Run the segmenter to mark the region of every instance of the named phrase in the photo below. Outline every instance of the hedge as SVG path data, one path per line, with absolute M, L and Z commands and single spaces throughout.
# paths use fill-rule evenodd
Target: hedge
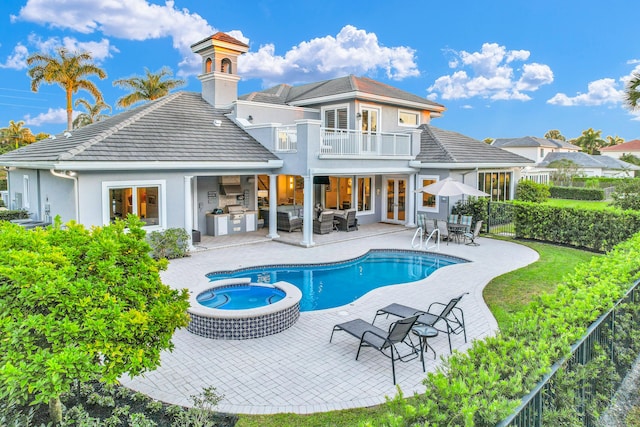
M 514 321 L 495 336 L 475 341 L 466 353 L 456 352 L 424 380 L 426 391 L 406 401 L 401 392 L 388 402 L 389 413 L 379 426 L 493 426 L 508 416 L 519 404 L 522 398 L 533 389 L 554 363 L 570 352 L 570 345 L 583 336 L 589 325 L 616 303 L 640 276 L 640 233 L 618 245 L 607 256 L 597 257 L 577 267 L 575 272 L 564 280 L 553 293 L 541 296 L 524 311 L 514 316 Z M 561 404 L 574 398 L 574 388 L 569 386 L 556 390 L 555 400 L 560 403 L 555 411 L 544 416 L 559 419 L 575 419 L 580 417 L 579 408 Z M 633 334 L 631 351 L 637 354 L 640 349 L 636 319 L 627 323 L 626 333 Z M 611 367 L 603 363 L 589 367 L 591 377 L 604 378 L 611 374 Z M 609 404 L 610 390 L 595 390 L 608 397 L 603 405 Z M 375 421 L 365 421 L 362 425 L 373 426 Z M 602 407 L 588 409 L 596 413 L 602 411 Z M 549 425 L 568 425 L 563 423 L 549 423 Z M 637 314 L 638 302 L 634 306 Z
M 551 207 L 552 206 L 523 202 L 513 202 L 516 237 L 573 246 L 600 252 L 606 252 L 618 243 L 627 239 L 632 235 L 640 231 L 640 212 L 631 210 L 622 211 L 608 210 L 590 210 L 575 208 Z
M 8 221 L 16 219 L 25 219 L 29 218 L 29 213 L 25 210 L 0 210 L 0 221 L 5 220 L 3 221 Z
M 578 200 L 605 200 L 605 193 L 603 189 L 597 188 L 573 187 L 568 187 L 552 186 L 550 189 L 550 198 Z

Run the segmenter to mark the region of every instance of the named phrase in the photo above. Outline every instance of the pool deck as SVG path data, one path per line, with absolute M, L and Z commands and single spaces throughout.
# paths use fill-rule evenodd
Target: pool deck
M 439 253 L 465 258 L 471 262 L 445 267 L 421 281 L 375 289 L 351 304 L 337 308 L 301 313 L 299 320 L 290 328 L 281 333 L 257 339 L 228 341 L 207 339 L 179 329 L 174 336 L 175 351 L 163 352 L 159 369 L 134 379 L 122 378 L 122 384 L 168 403 L 191 406 L 191 396 L 212 385 L 223 397 L 217 408 L 220 412 L 254 414 L 264 414 L 290 412 L 303 414 L 377 405 L 397 393 L 392 382 L 390 360 L 373 349 L 364 348 L 356 362 L 358 340 L 344 332 L 336 332 L 331 344 L 329 340 L 333 325 L 357 318 L 372 321 L 377 309 L 394 302 L 425 309 L 434 301 L 445 302 L 467 291 L 460 304 L 465 316 L 468 342 L 460 335 L 452 335 L 453 350 L 466 351 L 473 341 L 495 333 L 497 324 L 483 300 L 482 290 L 492 278 L 534 262 L 539 257 L 536 252 L 521 245 L 480 237 L 476 247 L 462 244 L 441 244 Z M 373 248 L 391 248 L 410 249 L 414 229 L 385 225 L 360 226 L 362 232 L 338 233 L 318 237 L 316 247 L 304 248 L 295 245 L 301 233 L 284 233 L 279 241 L 267 240 L 262 233 L 217 245 L 204 244 L 190 257 L 171 261 L 169 268 L 163 274 L 164 282 L 177 288 L 191 288 L 208 280 L 204 277 L 208 272 L 268 264 L 329 262 L 358 257 Z M 422 366 L 418 358 L 404 363 L 396 363 L 397 382 L 406 396 L 424 391 Z M 446 333 L 428 341 L 438 354 L 437 361 L 430 352 L 425 359 L 427 372 L 433 372 L 449 352 Z M 386 328 L 392 319 L 379 318 L 375 325 Z

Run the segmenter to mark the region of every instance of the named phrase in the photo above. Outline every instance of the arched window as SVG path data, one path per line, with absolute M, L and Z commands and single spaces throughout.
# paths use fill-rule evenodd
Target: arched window
M 207 58 L 205 62 L 205 71 L 206 73 L 210 73 L 212 70 L 212 62 L 211 58 Z
M 228 58 L 224 58 L 221 62 L 221 72 L 225 73 L 232 74 L 232 66 L 231 62 Z

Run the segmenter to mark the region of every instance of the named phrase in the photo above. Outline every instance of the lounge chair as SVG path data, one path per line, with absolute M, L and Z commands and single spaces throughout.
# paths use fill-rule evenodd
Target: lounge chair
M 475 242 L 475 240 L 478 236 L 482 227 L 483 221 L 479 220 L 476 224 L 473 232 L 468 232 L 464 234 L 465 241 L 468 240 L 470 241 L 466 244 L 468 245 L 477 246 L 480 244 Z
M 418 356 L 418 351 L 411 341 L 409 333 L 419 317 L 414 315 L 406 318 L 401 319 L 391 324 L 387 332 L 361 319 L 357 319 L 342 323 L 334 326 L 331 334 L 330 343 L 335 331 L 344 331 L 357 338 L 360 339 L 356 360 L 358 360 L 359 354 L 362 347 L 371 347 L 379 351 L 385 356 L 391 358 L 393 383 L 396 384 L 395 369 L 395 360 L 408 361 Z M 403 355 L 401 355 L 396 346 L 402 342 L 411 348 L 411 352 Z
M 436 302 L 429 305 L 427 311 L 417 309 L 403 305 L 394 303 L 387 306 L 377 311 L 373 321 L 374 324 L 376 319 L 379 315 L 392 315 L 404 318 L 410 316 L 419 315 L 416 323 L 431 326 L 439 331 L 447 334 L 449 342 L 450 352 L 452 352 L 451 333 L 458 335 L 461 331 L 464 334 L 465 344 L 467 341 L 463 310 L 456 306 L 464 295 L 451 299 L 447 304 Z M 431 311 L 434 306 L 437 308 L 442 307 L 441 310 Z

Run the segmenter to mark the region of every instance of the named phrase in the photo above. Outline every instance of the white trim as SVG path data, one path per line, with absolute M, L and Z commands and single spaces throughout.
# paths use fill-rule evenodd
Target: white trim
M 347 121 L 347 125 L 346 129 L 351 129 L 350 107 L 348 103 L 342 103 L 340 104 L 334 104 L 322 106 L 320 110 L 320 126 L 324 128 L 331 129 L 342 129 L 337 127 L 329 128 L 325 122 L 325 112 L 329 110 L 333 110 L 336 114 L 335 121 L 337 126 L 338 119 L 337 110 L 339 109 L 346 108 Z
M 23 175 L 23 193 L 22 208 L 25 209 L 29 209 L 30 207 L 30 179 L 29 175 Z
M 357 99 L 366 100 L 370 102 L 380 102 L 388 104 L 400 105 L 409 108 L 415 108 L 426 111 L 440 113 L 444 111 L 446 107 L 405 100 L 400 98 L 388 97 L 357 91 L 350 92 L 332 95 L 306 99 L 290 102 L 290 105 L 294 106 L 310 104 L 326 103 L 331 102 Z
M 357 215 L 369 215 L 375 213 L 376 200 L 375 193 L 376 188 L 375 185 L 375 175 L 355 175 L 355 189 L 353 189 L 354 193 L 354 204 L 356 209 Z M 369 209 L 360 211 L 358 209 L 358 203 L 359 201 L 358 197 L 359 193 L 358 184 L 358 179 L 362 179 L 370 179 L 370 204 Z
M 422 200 L 422 192 L 418 192 L 420 193 L 416 193 L 416 204 L 418 212 L 431 212 L 438 213 L 440 208 L 440 198 L 436 195 L 434 195 L 435 199 L 435 207 L 424 206 Z M 424 186 L 423 180 L 435 180 L 437 183 L 440 179 L 440 175 L 427 175 L 419 174 L 418 177 L 418 184 L 416 187 L 416 189 L 420 188 Z
M 317 108 L 295 106 L 276 104 L 269 104 L 252 101 L 244 100 L 236 100 L 235 103 L 239 105 L 245 105 L 251 107 L 259 106 L 260 108 L 269 109 L 278 109 L 287 110 L 300 111 L 314 113 L 319 113 L 320 110 Z
M 102 221 L 105 226 L 111 223 L 110 214 L 109 189 L 132 188 L 132 204 L 135 208 L 137 200 L 137 192 L 133 190 L 138 187 L 158 187 L 159 207 L 159 224 L 155 225 L 145 226 L 142 228 L 148 231 L 162 230 L 167 228 L 167 213 L 166 180 L 129 180 L 125 181 L 102 181 Z
M 45 162 L 8 162 L 0 163 L 0 165 L 13 166 L 26 169 L 45 169 L 64 170 L 83 171 L 96 170 L 100 171 L 113 170 L 132 170 L 136 171 L 145 170 L 179 170 L 183 171 L 215 169 L 218 170 L 236 170 L 240 169 L 253 170 L 260 170 L 281 168 L 284 164 L 283 160 L 274 160 L 250 162 L 218 162 L 196 161 L 192 162 L 182 161 L 101 161 L 77 161 L 61 162 L 57 161 Z

